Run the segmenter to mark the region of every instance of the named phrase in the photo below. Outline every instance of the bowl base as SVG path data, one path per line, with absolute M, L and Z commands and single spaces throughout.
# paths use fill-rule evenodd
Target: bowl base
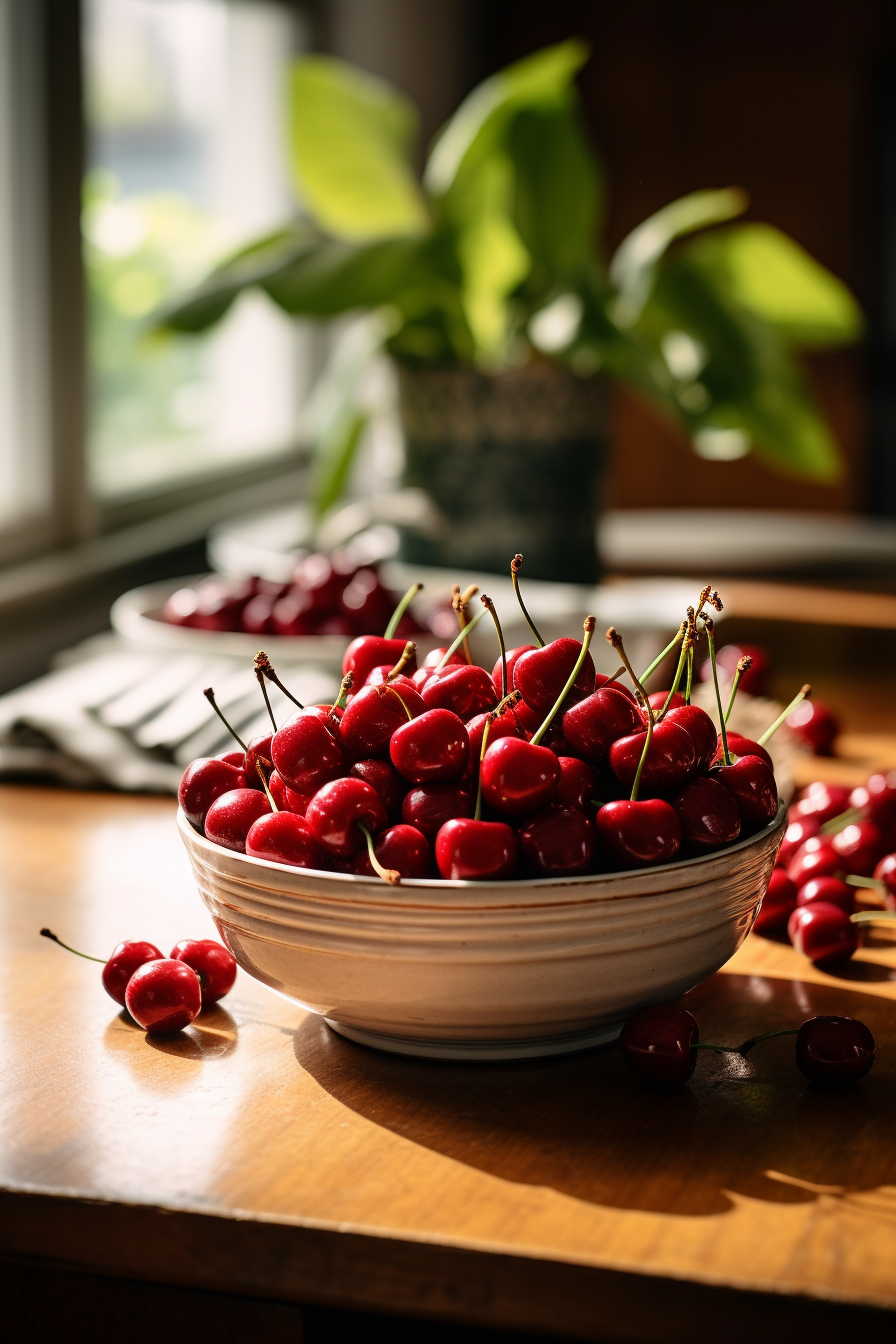
M 357 1043 L 391 1053 L 426 1058 L 471 1061 L 490 1061 L 532 1059 L 578 1052 L 613 1042 L 619 1037 L 624 1021 L 583 1031 L 547 1037 L 511 1040 L 433 1040 L 393 1036 L 346 1025 L 325 1017 L 326 1024 L 339 1034 Z

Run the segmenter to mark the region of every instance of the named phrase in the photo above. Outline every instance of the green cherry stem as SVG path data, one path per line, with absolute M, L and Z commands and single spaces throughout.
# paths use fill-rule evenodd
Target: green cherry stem
M 550 725 L 575 682 L 588 653 L 596 623 L 596 618 L 590 614 L 584 621 L 584 639 L 576 662 L 558 698 L 540 727 L 530 740 L 532 745 L 538 746 L 541 742 Z
M 53 932 L 48 928 L 45 927 L 40 930 L 40 935 L 53 941 L 63 948 L 73 953 L 78 956 L 104 965 L 107 959 L 92 956 L 72 947 L 63 941 Z
M 852 874 L 846 874 L 843 880 L 849 885 L 861 889 L 867 889 L 882 893 L 887 891 L 887 887 L 886 883 L 877 878 L 860 876 Z
M 385 868 L 375 855 L 373 837 L 368 827 L 361 822 L 356 823 L 364 835 L 366 841 L 369 860 L 376 874 L 384 881 L 393 886 L 401 883 L 401 875 L 397 870 Z
M 493 600 L 488 596 L 484 594 L 480 597 L 482 603 L 490 613 L 494 622 L 499 645 L 502 671 L 502 700 L 508 696 L 508 678 L 505 642 L 502 629 Z
M 819 834 L 832 835 L 837 834 L 848 826 L 862 819 L 864 813 L 859 809 L 851 808 L 826 822 L 819 827 Z
M 482 764 L 487 747 L 490 727 L 498 715 L 496 711 L 492 711 L 486 717 L 480 751 L 479 763 L 480 767 L 475 807 L 473 817 L 473 821 L 481 821 L 482 799 Z
M 694 662 L 694 648 L 692 644 L 688 649 L 687 662 L 687 670 L 685 692 L 685 700 L 688 707 L 691 703 Z
M 441 671 L 447 664 L 449 659 L 457 652 L 468 636 L 488 613 L 487 608 L 483 607 L 459 633 L 455 640 L 446 651 L 439 663 L 432 671 L 436 672 Z
M 209 687 L 203 690 L 203 694 L 213 709 L 215 713 L 245 753 L 248 749 L 246 744 L 228 721 L 217 704 L 213 689 Z
M 718 678 L 714 638 L 714 623 L 711 618 L 704 616 L 704 625 L 707 635 L 711 663 L 712 675 L 716 698 L 720 723 L 720 731 L 723 749 L 723 757 L 724 765 L 730 766 L 732 762 L 729 750 L 725 717 L 722 707 L 721 695 Z
M 862 911 L 854 913 L 850 917 L 851 922 L 858 924 L 890 923 L 896 920 L 896 911 L 890 910 L 875 910 L 871 911 Z
M 624 648 L 622 638 L 613 626 L 606 633 L 606 638 L 618 653 L 634 683 L 643 703 L 647 717 L 647 725 L 645 741 L 639 761 L 629 801 L 636 802 L 644 765 L 650 748 L 654 726 L 655 716 L 644 687 L 634 673 Z
M 393 638 L 396 630 L 411 601 L 422 589 L 424 585 L 418 582 L 412 585 L 398 603 L 386 628 L 384 638 L 389 639 Z
M 679 659 L 673 681 L 664 703 L 657 717 L 657 722 L 661 722 L 668 711 L 677 692 L 685 668 L 689 646 L 689 642 L 686 632 L 686 623 L 682 623 L 685 633 L 682 644 Z
M 726 727 L 730 718 L 743 674 L 751 668 L 752 664 L 752 659 L 750 655 L 743 655 L 738 661 L 732 685 L 728 706 L 725 715 L 725 719 Z
M 683 621 L 676 635 L 664 649 L 657 656 L 645 671 L 640 675 L 640 681 L 643 685 L 657 669 L 667 656 L 682 644 L 687 628 L 687 623 Z
M 523 561 L 523 554 L 517 553 L 511 561 L 511 578 L 515 594 L 523 616 L 538 646 L 544 648 L 545 642 L 533 622 L 523 601 L 519 585 L 518 573 Z
M 811 696 L 812 688 L 810 684 L 805 684 L 784 711 L 765 731 L 757 741 L 763 747 L 798 705 Z
M 281 692 L 300 709 L 304 708 L 303 704 L 294 696 L 282 682 L 276 673 L 266 653 L 259 651 L 255 656 L 254 664 L 257 671 L 261 671 L 266 678 L 279 688 Z
M 413 720 L 413 715 L 407 705 L 397 688 L 387 683 L 383 683 L 375 689 L 381 694 L 391 693 L 399 700 L 406 714 L 408 721 Z

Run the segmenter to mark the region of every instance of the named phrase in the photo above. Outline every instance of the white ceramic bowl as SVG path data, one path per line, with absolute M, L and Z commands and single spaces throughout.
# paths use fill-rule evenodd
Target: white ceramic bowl
M 774 822 L 758 834 L 709 856 L 637 871 L 575 878 L 484 882 L 409 880 L 394 888 L 374 879 L 294 868 L 243 856 L 208 842 L 179 813 L 179 824 L 203 900 L 241 967 L 258 980 L 324 1018 L 337 1031 L 355 1041 L 397 1053 L 455 1059 L 511 1059 L 571 1052 L 615 1039 L 628 1015 L 641 1007 L 674 998 L 705 980 L 730 958 L 746 937 L 766 890 L 784 827 L 784 807 Z

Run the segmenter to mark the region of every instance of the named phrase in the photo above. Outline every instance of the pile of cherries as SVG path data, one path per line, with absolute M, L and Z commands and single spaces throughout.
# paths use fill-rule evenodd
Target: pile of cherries
M 375 564 L 357 565 L 348 552 L 330 556 L 313 552 L 298 562 L 291 583 L 279 583 L 260 578 L 232 579 L 216 574 L 195 586 L 178 589 L 165 603 L 161 616 L 166 623 L 198 629 L 277 636 L 344 636 L 349 638 L 383 628 L 396 603 L 396 596 L 382 583 Z M 407 612 L 399 632 L 406 637 L 421 629 Z
M 69 946 L 50 930 L 44 927 L 40 933 L 76 955 L 103 964 L 102 983 L 107 993 L 128 1011 L 132 1018 L 148 1033 L 161 1034 L 179 1031 L 189 1025 L 203 1008 L 211 1006 L 227 994 L 234 984 L 237 964 L 231 953 L 220 943 L 209 939 L 185 939 L 177 942 L 167 959 L 153 943 L 141 940 L 126 940 L 119 943 L 105 962 Z
M 860 924 L 896 919 L 896 771 L 872 774 L 864 785 L 853 788 L 819 782 L 811 783 L 789 810 L 788 825 L 766 895 L 753 928 L 759 933 L 771 933 L 785 928 L 793 945 L 823 970 L 847 962 L 859 945 Z M 882 898 L 885 909 L 856 912 L 856 887 Z
M 189 823 L 219 845 L 255 858 L 326 871 L 379 876 L 390 882 L 418 878 L 498 880 L 515 876 L 554 877 L 636 868 L 709 853 L 761 830 L 777 816 L 778 798 L 772 763 L 764 743 L 792 707 L 756 743 L 726 731 L 717 679 L 721 735 L 705 711 L 689 702 L 696 646 L 704 636 L 715 667 L 712 609 L 722 610 L 718 594 L 707 586 L 663 653 L 639 679 L 614 628 L 606 633 L 621 665 L 611 676 L 596 672 L 589 650 L 596 621 L 586 619 L 584 638 L 543 641 L 527 612 L 517 584 L 521 555 L 510 565 L 515 590 L 535 643 L 507 650 L 493 601 L 483 594 L 481 610 L 468 623 L 467 604 L 477 589 L 453 593 L 459 631 L 453 645 L 433 651 L 418 668 L 415 646 L 398 635 L 399 621 L 420 584 L 405 594 L 382 637 L 358 636 L 345 651 L 343 688 L 335 705 L 301 706 L 280 681 L 265 654 L 256 656 L 256 674 L 271 712 L 265 684 L 273 680 L 297 705 L 297 713 L 270 733 L 221 756 L 194 761 L 185 771 L 178 796 Z M 472 662 L 466 636 L 489 613 L 494 621 L 501 654 L 491 671 Z M 671 689 L 649 694 L 643 684 L 669 654 L 679 655 Z M 751 659 L 739 659 L 727 713 Z M 618 680 L 627 671 L 633 690 Z

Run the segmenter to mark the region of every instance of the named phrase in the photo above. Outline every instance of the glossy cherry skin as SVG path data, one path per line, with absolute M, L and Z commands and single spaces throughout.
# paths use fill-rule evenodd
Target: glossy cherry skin
M 265 794 L 244 787 L 222 795 L 212 804 L 205 818 L 205 834 L 208 839 L 222 846 L 245 854 L 245 843 L 249 830 L 259 817 L 272 811 Z
M 323 864 L 323 852 L 304 817 L 289 811 L 278 811 L 261 817 L 254 822 L 246 837 L 246 854 L 250 857 L 302 868 L 321 868 Z
M 342 730 L 325 711 L 313 705 L 298 712 L 273 735 L 271 747 L 273 764 L 288 786 L 298 793 L 313 793 L 325 783 L 346 773 L 348 768 L 348 757 L 338 737 Z
M 225 762 L 234 766 L 239 770 L 244 771 L 246 758 L 245 753 L 241 750 L 230 751 L 216 754 L 214 759 Z
M 588 872 L 592 866 L 595 850 L 594 824 L 579 810 L 556 805 L 549 805 L 527 819 L 516 833 L 521 860 L 526 873 L 531 877 L 572 876 Z
M 376 837 L 373 849 L 379 862 L 385 867 L 399 872 L 403 879 L 422 879 L 432 876 L 434 865 L 432 849 L 429 842 L 417 828 L 402 823 L 389 828 Z M 359 875 L 376 877 L 366 848 L 356 855 L 353 864 L 353 871 Z
M 575 753 L 592 764 L 606 764 L 613 742 L 642 728 L 642 721 L 634 702 L 618 688 L 608 686 L 597 688 L 591 695 L 566 710 L 562 716 L 563 733 Z
M 252 738 L 248 743 L 245 759 L 246 782 L 248 787 L 252 787 L 263 791 L 263 786 L 258 771 L 258 764 L 262 767 L 266 780 L 270 775 L 272 768 L 271 764 L 272 760 L 271 747 L 273 734 Z
M 519 690 L 529 706 L 546 714 L 558 698 L 572 671 L 582 649 L 581 642 L 570 638 L 559 638 L 540 648 L 532 649 L 520 656 L 513 666 L 513 687 Z M 590 652 L 586 657 L 574 684 L 574 688 L 588 696 L 595 688 L 595 671 Z
M 514 689 L 513 672 L 516 664 L 523 655 L 534 650 L 537 646 L 529 645 L 515 647 L 506 651 L 507 685 L 508 693 Z M 499 657 L 495 664 L 491 675 L 494 686 L 499 698 L 503 693 L 502 661 Z
M 382 685 L 362 688 L 347 707 L 340 722 L 340 740 L 353 758 L 357 760 L 389 756 L 389 743 L 394 732 L 409 721 L 407 716 L 415 717 L 425 711 L 426 706 L 417 692 L 406 688 L 395 689 Z
M 887 774 L 877 773 L 871 775 L 864 786 L 859 786 L 852 791 L 849 798 L 849 806 L 862 811 L 889 836 L 896 831 L 896 771 Z
M 667 717 L 655 727 L 641 776 L 641 787 L 646 793 L 665 793 L 678 789 L 696 768 L 696 755 L 692 738 L 685 729 Z M 643 728 L 614 742 L 610 749 L 609 762 L 614 774 L 627 789 L 632 787 L 644 747 L 646 731 Z
M 830 838 L 820 835 L 815 835 L 807 839 L 788 864 L 787 873 L 798 889 L 808 881 L 814 878 L 824 876 L 841 876 L 845 870 L 843 858 L 833 849 Z
M 789 821 L 778 855 L 778 862 L 786 866 L 802 846 L 806 840 L 818 834 L 821 824 L 815 816 L 799 817 Z
M 652 708 L 657 715 L 663 710 L 669 697 L 669 690 L 651 693 L 647 698 Z M 685 707 L 686 701 L 683 695 L 676 691 L 672 696 L 670 703 L 670 709 Z
M 804 1075 L 812 1081 L 827 1084 L 846 1084 L 856 1081 L 869 1072 L 875 1060 L 875 1042 L 872 1034 L 865 1024 L 854 1018 L 833 1016 L 816 1016 L 803 1023 L 796 1037 L 795 1058 L 797 1066 Z
M 513 737 L 505 737 L 488 746 L 480 768 L 480 774 L 483 798 L 493 808 L 504 815 L 523 816 L 541 807 L 551 799 L 560 776 L 560 768 L 557 756 L 550 750 Z
M 352 672 L 355 687 L 363 687 L 372 668 L 382 665 L 395 666 L 404 652 L 406 640 L 402 638 L 386 639 L 382 637 L 365 635 L 355 639 L 349 644 L 343 659 L 343 675 Z M 406 675 L 411 676 L 416 670 L 416 655 L 412 655 L 405 667 Z
M 774 774 L 767 764 L 758 757 L 747 755 L 739 758 L 730 765 L 719 764 L 713 767 L 711 777 L 716 779 L 725 786 L 735 799 L 740 813 L 742 835 L 749 835 L 763 828 L 775 819 L 778 809 L 778 795 Z
M 463 722 L 456 714 L 446 709 L 431 709 L 398 727 L 393 734 L 389 746 L 392 763 L 404 778 L 413 784 L 458 778 L 466 769 L 470 746 L 468 734 Z
M 477 778 L 483 737 L 488 714 L 483 713 L 473 717 L 465 724 L 470 746 L 466 776 L 473 778 Z M 512 708 L 506 710 L 492 722 L 489 728 L 488 742 L 490 743 L 508 736 L 525 740 L 527 736 L 521 722 L 518 710 Z
M 843 786 L 831 785 L 817 782 L 809 786 L 805 793 L 790 809 L 790 818 L 815 817 L 821 825 L 842 814 L 849 806 L 850 790 Z
M 420 830 L 428 840 L 434 841 L 441 827 L 450 820 L 460 818 L 472 818 L 475 806 L 475 797 L 473 791 L 461 781 L 434 783 L 413 787 L 407 793 L 402 804 L 401 817 L 403 822 Z
M 170 958 L 146 962 L 135 971 L 128 984 L 124 1003 L 132 1018 L 149 1033 L 156 1034 L 178 1031 L 189 1025 L 199 1013 L 202 1006 L 201 985 L 196 972 L 182 960 Z
M 758 743 L 739 734 L 728 730 L 727 734 L 730 756 L 737 757 L 752 755 L 757 756 L 761 759 L 773 770 L 774 762 L 768 751 Z M 723 747 L 720 735 L 716 739 L 716 747 L 713 757 L 714 762 L 722 759 Z
M 422 667 L 432 672 L 443 660 L 447 652 L 447 645 L 430 651 L 425 657 Z M 449 656 L 446 665 L 467 665 L 466 656 L 459 650 Z
M 577 810 L 591 820 L 595 813 L 595 800 L 602 802 L 607 800 L 598 781 L 595 771 L 585 762 L 570 756 L 558 756 L 560 774 L 553 800 L 558 805 Z
M 435 854 L 437 866 L 442 877 L 449 880 L 500 880 L 512 876 L 517 856 L 517 839 L 511 827 L 504 822 L 478 821 L 468 818 L 458 818 L 446 822 L 440 829 L 435 839 Z
M 834 742 L 840 730 L 839 722 L 827 706 L 817 700 L 804 700 L 786 719 L 786 726 L 817 755 L 827 756 L 831 755 Z
M 797 906 L 801 907 L 821 901 L 837 906 L 850 916 L 855 910 L 855 896 L 854 889 L 836 877 L 828 876 L 821 876 L 809 880 L 800 887 L 797 893 Z
M 268 788 L 277 806 L 281 810 L 291 812 L 302 818 L 314 793 L 300 793 L 288 787 L 276 769 L 275 769 L 268 780 Z
M 441 708 L 451 710 L 465 722 L 476 715 L 494 709 L 497 703 L 496 693 L 491 679 L 483 667 L 466 665 L 459 666 L 447 666 L 440 671 L 434 672 L 424 685 L 421 695 L 428 709 Z
M 843 858 L 845 871 L 862 876 L 869 876 L 887 849 L 887 842 L 879 827 L 871 819 L 863 819 L 846 827 L 830 837 L 832 848 Z
M 408 784 L 390 762 L 379 759 L 368 759 L 355 762 L 349 772 L 350 776 L 362 780 L 373 788 L 381 797 L 389 819 L 394 821 L 400 816 L 402 803 Z
M 181 780 L 178 792 L 179 804 L 189 822 L 195 827 L 201 829 L 208 811 L 214 801 L 223 794 L 246 786 L 246 779 L 244 770 L 217 758 L 198 758 L 188 766 Z
M 610 866 L 617 869 L 635 868 L 672 861 L 681 847 L 681 826 L 677 813 L 669 803 L 658 799 L 633 801 L 623 800 L 606 803 L 596 814 L 595 823 L 598 850 Z
M 349 777 L 333 781 L 320 789 L 309 805 L 305 819 L 313 835 L 328 852 L 342 858 L 350 859 L 367 844 L 359 823 L 361 823 L 374 835 L 385 829 L 387 822 L 386 812 L 379 794 L 362 780 Z
M 792 911 L 796 908 L 797 896 L 797 889 L 782 867 L 774 867 L 767 890 L 753 925 L 754 932 L 765 933 L 785 926 Z
M 876 866 L 873 875 L 874 879 L 885 883 L 884 904 L 889 909 L 896 909 L 896 853 L 891 853 L 883 857 Z
M 735 841 L 740 836 L 741 820 L 736 801 L 721 783 L 707 776 L 698 776 L 689 782 L 671 800 L 681 823 L 683 851 L 693 856 L 710 852 Z
M 684 1084 L 693 1075 L 698 1051 L 693 1048 L 699 1040 L 699 1026 L 693 1015 L 685 1009 L 671 1005 L 660 1005 L 642 1010 L 627 1021 L 619 1037 L 619 1048 L 623 1058 L 634 1071 L 649 1081 L 675 1086 Z
M 788 935 L 795 948 L 822 969 L 834 967 L 850 959 L 859 944 L 859 932 L 847 914 L 836 905 L 818 901 L 808 905 L 798 906 L 789 917 L 787 928 Z
M 373 668 L 364 685 L 380 685 L 387 684 L 392 685 L 398 689 L 405 688 L 416 692 L 417 688 L 412 678 L 402 673 L 390 678 L 391 669 L 383 666 Z
M 178 942 L 170 953 L 170 958 L 181 961 L 192 968 L 199 978 L 203 1007 L 217 1002 L 232 989 L 236 977 L 237 963 L 230 951 L 217 941 L 209 939 L 185 939 Z
M 126 940 L 116 946 L 103 968 L 101 975 L 103 985 L 107 993 L 119 1004 L 124 1005 L 126 988 L 134 972 L 141 966 L 150 961 L 164 959 L 160 950 L 150 943 L 140 940 Z
M 714 759 L 718 744 L 718 739 L 714 723 L 706 712 L 697 705 L 683 705 L 670 710 L 665 717 L 664 722 L 671 722 L 686 730 L 693 743 L 696 760 L 695 770 L 706 770 Z

